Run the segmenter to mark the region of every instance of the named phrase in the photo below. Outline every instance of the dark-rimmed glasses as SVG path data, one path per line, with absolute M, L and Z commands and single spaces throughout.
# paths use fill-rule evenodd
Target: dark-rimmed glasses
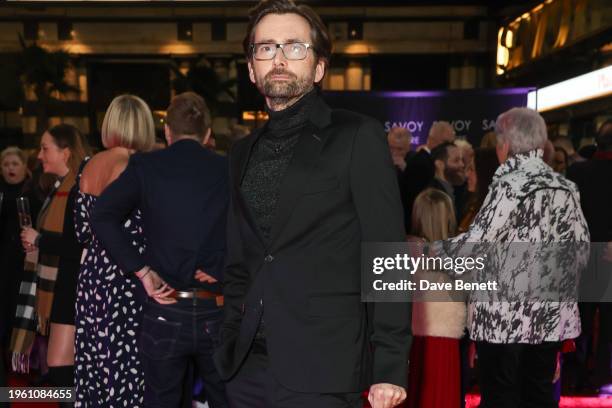
M 293 42 L 289 43 L 257 43 L 251 44 L 251 49 L 253 57 L 257 60 L 271 60 L 275 58 L 278 48 L 281 49 L 284 56 L 287 60 L 302 60 L 307 57 L 308 49 L 312 47 L 312 44 L 299 42 Z

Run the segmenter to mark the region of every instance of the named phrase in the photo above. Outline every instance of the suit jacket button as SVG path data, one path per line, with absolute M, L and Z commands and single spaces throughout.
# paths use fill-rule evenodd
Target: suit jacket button
M 266 261 L 264 262 L 271 263 L 274 259 L 274 257 L 270 254 L 266 256 L 264 260 Z

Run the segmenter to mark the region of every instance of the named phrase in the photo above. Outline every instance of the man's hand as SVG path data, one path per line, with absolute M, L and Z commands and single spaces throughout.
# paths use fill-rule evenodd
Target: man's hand
M 555 383 L 560 380 L 561 374 L 561 359 L 560 361 L 561 352 L 559 352 L 557 353 L 556 362 L 556 367 L 554 375 L 552 382 Z
M 405 158 L 400 156 L 394 155 L 392 155 L 392 160 L 394 165 L 402 171 L 404 171 L 406 167 L 406 163 Z
M 381 383 L 377 384 L 373 384 L 370 388 L 368 398 L 372 408 L 393 408 L 400 404 L 405 400 L 407 395 L 405 388 L 391 384 L 385 383 Z
M 174 289 L 167 285 L 155 271 L 146 266 L 135 274 L 141 281 L 148 296 L 152 298 L 157 302 L 161 304 L 172 304 L 177 302 L 176 299 L 167 297 L 174 292 Z
M 470 344 L 468 350 L 468 357 L 469 367 L 473 369 L 475 366 L 475 361 L 477 357 L 477 354 L 475 342 L 470 342 Z
M 207 274 L 202 270 L 198 269 L 194 277 L 197 280 L 202 283 L 208 283 L 212 284 L 217 282 L 217 280 L 211 276 Z

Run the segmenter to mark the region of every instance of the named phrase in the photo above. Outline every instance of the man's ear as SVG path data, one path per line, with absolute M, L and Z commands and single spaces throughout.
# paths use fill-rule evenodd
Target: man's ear
M 203 139 L 202 144 L 205 145 L 207 144 L 210 138 L 212 133 L 211 128 L 209 128 L 205 134 L 205 135 Z
M 167 144 L 169 147 L 171 144 L 172 137 L 171 135 L 171 131 L 168 125 L 166 123 L 164 126 L 164 133 Z
M 434 162 L 434 166 L 437 174 L 438 173 L 443 174 L 443 173 L 445 169 L 445 165 L 443 160 L 435 160 Z
M 250 81 L 254 84 L 256 84 L 256 79 L 253 66 L 251 61 L 250 61 L 247 63 L 249 75 Z
M 324 77 L 326 69 L 327 64 L 325 60 L 320 58 L 317 63 L 315 67 L 315 73 L 314 82 L 317 83 L 321 82 Z
M 502 144 L 498 143 L 496 147 L 496 153 L 499 163 L 501 164 L 505 162 L 509 155 L 510 147 L 508 142 L 503 142 Z

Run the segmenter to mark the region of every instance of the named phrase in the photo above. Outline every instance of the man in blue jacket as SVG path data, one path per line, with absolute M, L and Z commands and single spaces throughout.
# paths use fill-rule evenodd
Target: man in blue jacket
M 211 359 L 222 314 L 221 286 L 225 251 L 225 227 L 229 196 L 228 183 L 228 166 L 225 159 L 202 146 L 210 136 L 210 115 L 204 100 L 194 93 L 185 93 L 174 97 L 168 109 L 165 130 L 169 148 L 160 151 L 132 156 L 126 170 L 104 192 L 97 202 L 92 221 L 94 233 L 125 273 L 134 273 L 142 282 L 149 298 L 146 304 L 141 335 L 141 353 L 143 358 L 146 387 L 145 403 L 147 407 L 176 407 L 180 406 L 182 386 L 189 364 L 193 362 L 203 378 L 210 405 L 214 408 L 227 406 L 224 387 Z M 141 254 L 132 245 L 122 225 L 128 215 L 136 209 L 141 209 L 147 249 Z

